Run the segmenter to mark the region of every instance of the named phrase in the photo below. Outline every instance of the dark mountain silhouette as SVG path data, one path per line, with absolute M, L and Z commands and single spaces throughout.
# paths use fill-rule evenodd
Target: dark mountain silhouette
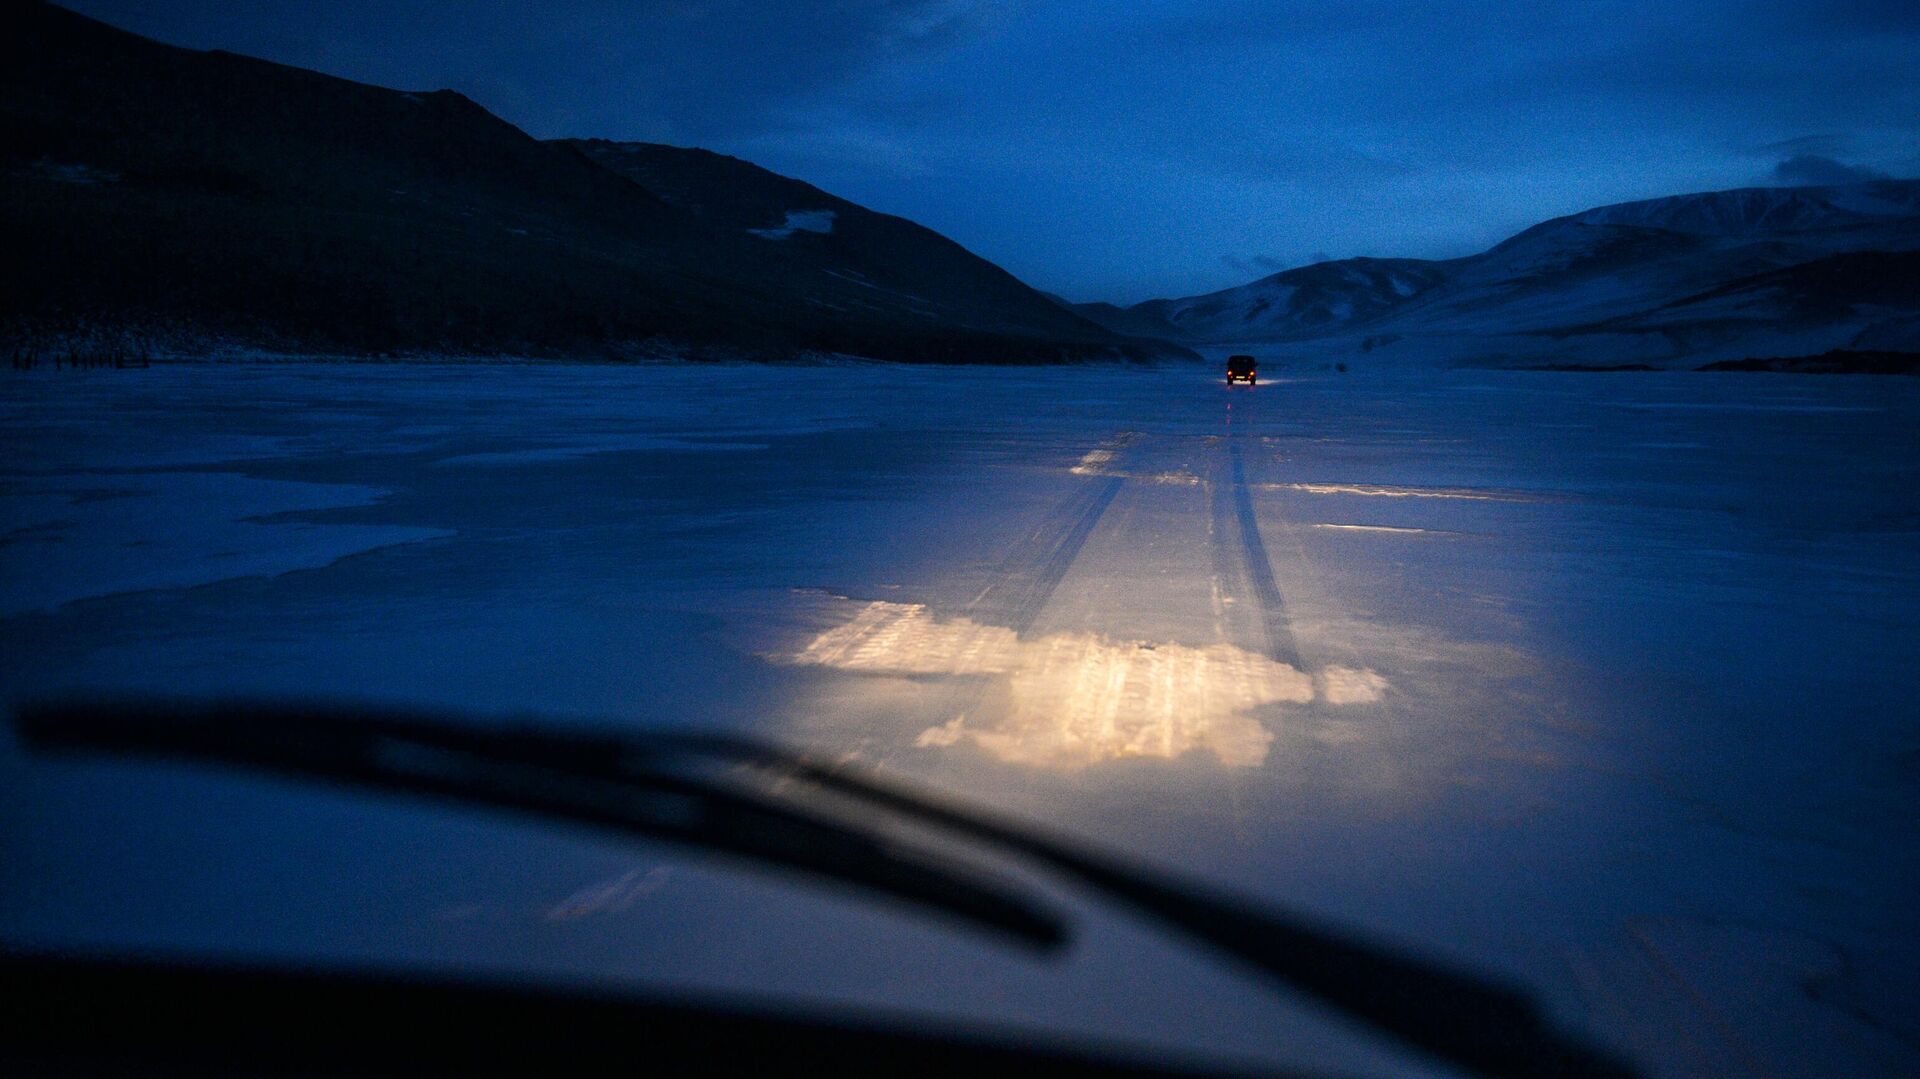
M 1125 338 L 1068 312 L 945 238 L 717 155 L 650 147 L 635 153 L 661 163 L 646 184 L 633 168 L 607 168 L 604 145 L 537 141 L 457 93 L 392 91 L 246 57 L 165 46 L 44 3 L 7 3 L 0 21 L 0 333 L 41 338 L 108 327 L 187 347 L 212 343 L 286 351 L 526 353 L 552 355 L 788 356 L 808 351 L 914 361 L 1041 362 L 1183 354 L 1176 346 Z M 841 237 L 798 229 L 782 235 L 785 211 L 816 208 L 832 209 Z M 757 233 L 739 225 L 748 218 L 771 226 Z
M 908 220 L 876 212 L 739 159 L 707 151 L 643 143 L 580 140 L 563 143 L 597 163 L 639 184 L 671 207 L 686 212 L 702 224 L 733 237 L 753 237 L 752 245 L 768 247 L 806 280 L 835 285 L 841 310 L 862 318 L 876 315 L 931 320 L 939 324 L 1032 335 L 1039 338 L 1084 336 L 1087 323 L 1063 312 L 1056 302 L 945 237 Z
M 1699 366 L 1702 371 L 1759 371 L 1800 374 L 1853 374 L 1920 375 L 1920 352 L 1901 352 L 1834 350 L 1817 356 L 1773 357 L 1718 361 Z

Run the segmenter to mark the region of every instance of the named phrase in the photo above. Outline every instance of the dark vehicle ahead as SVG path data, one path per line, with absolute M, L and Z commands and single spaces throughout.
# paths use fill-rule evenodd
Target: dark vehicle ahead
M 1227 360 L 1226 375 L 1227 382 L 1231 384 L 1237 381 L 1244 381 L 1250 385 L 1257 384 L 1257 364 L 1254 356 L 1241 354 L 1229 356 Z

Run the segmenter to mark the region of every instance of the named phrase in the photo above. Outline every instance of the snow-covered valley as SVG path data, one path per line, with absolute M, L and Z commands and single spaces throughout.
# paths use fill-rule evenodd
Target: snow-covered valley
M 1479 254 L 1453 259 L 1349 258 L 1289 269 L 1243 286 L 1205 295 L 1133 305 L 1081 304 L 1075 309 L 1115 330 L 1306 360 L 1329 357 L 1368 367 L 1523 367 L 1546 364 L 1634 364 L 1677 368 L 1750 357 L 1811 355 L 1834 349 L 1920 350 L 1920 297 L 1913 284 L 1920 245 L 1920 183 L 1892 180 L 1822 188 L 1759 188 L 1690 194 L 1605 206 L 1535 224 Z

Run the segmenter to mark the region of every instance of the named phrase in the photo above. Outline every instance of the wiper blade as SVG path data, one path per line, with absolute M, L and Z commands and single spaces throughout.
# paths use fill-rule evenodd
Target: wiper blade
M 1488 1076 L 1628 1077 L 1635 1070 L 1553 1026 L 1525 993 L 1481 975 L 1405 955 L 1292 915 L 1211 891 L 875 777 L 740 737 L 657 733 L 578 733 L 523 727 L 456 726 L 415 716 L 245 705 L 178 707 L 110 705 L 32 708 L 16 719 L 30 746 L 206 759 L 471 800 L 687 842 L 855 883 L 1044 945 L 1065 940 L 1065 927 L 1038 907 L 854 828 L 793 804 L 812 789 L 1025 858 L 1245 963 L 1416 1049 Z M 716 761 L 752 766 L 770 780 L 758 794 L 699 777 L 699 769 Z
M 1235 958 L 1415 1048 L 1483 1075 L 1506 1077 L 1560 1076 L 1611 1079 L 1634 1076 L 1637 1070 L 1574 1036 L 1556 1029 L 1526 993 L 1484 975 L 1401 954 L 1298 916 L 1260 906 L 1106 856 L 1031 828 L 946 804 L 939 797 L 839 764 L 823 764 L 751 741 L 721 736 L 689 735 L 680 738 L 691 749 L 753 764 L 811 782 L 829 790 L 1021 855 Z
M 865 829 L 702 775 L 691 755 L 648 753 L 644 736 L 582 736 L 460 725 L 415 714 L 238 703 L 203 705 L 104 703 L 26 707 L 15 722 L 28 748 L 211 761 L 285 774 L 484 804 L 698 847 L 867 889 L 1046 950 L 1067 940 L 1067 927 L 1058 915 L 999 881 Z

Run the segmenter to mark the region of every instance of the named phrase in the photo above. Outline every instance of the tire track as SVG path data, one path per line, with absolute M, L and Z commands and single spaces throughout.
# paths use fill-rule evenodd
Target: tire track
M 1009 627 L 1022 636 L 1027 635 L 1125 483 L 1124 476 L 1101 477 L 1052 512 L 1001 564 L 992 582 L 961 612 L 971 620 Z
M 1226 484 L 1216 484 L 1213 501 L 1216 570 L 1221 568 L 1225 558 L 1227 506 L 1218 488 L 1225 486 L 1231 490 L 1232 509 L 1231 516 L 1239 534 L 1239 552 L 1247 583 L 1260 610 L 1260 626 L 1266 657 L 1302 670 L 1306 669 L 1267 550 L 1261 535 L 1249 485 L 1246 479 L 1243 451 L 1239 441 L 1229 439 Z
M 1239 528 L 1230 493 L 1232 488 L 1231 471 L 1224 458 L 1216 457 L 1206 469 L 1209 506 L 1208 532 L 1210 543 L 1212 592 L 1211 603 L 1217 630 L 1221 640 L 1234 644 L 1249 634 L 1237 631 L 1238 599 L 1247 593 L 1244 562 L 1232 537 Z
M 1125 476 L 1099 476 L 1051 511 L 1004 559 L 989 582 L 958 614 L 975 623 L 1011 628 L 1020 638 L 1029 638 L 1031 629 L 1124 485 Z M 972 676 L 977 672 L 965 668 L 955 671 L 928 717 L 934 727 L 974 714 L 986 693 L 987 684 Z M 1124 446 L 1132 439 L 1121 435 L 1108 445 Z

